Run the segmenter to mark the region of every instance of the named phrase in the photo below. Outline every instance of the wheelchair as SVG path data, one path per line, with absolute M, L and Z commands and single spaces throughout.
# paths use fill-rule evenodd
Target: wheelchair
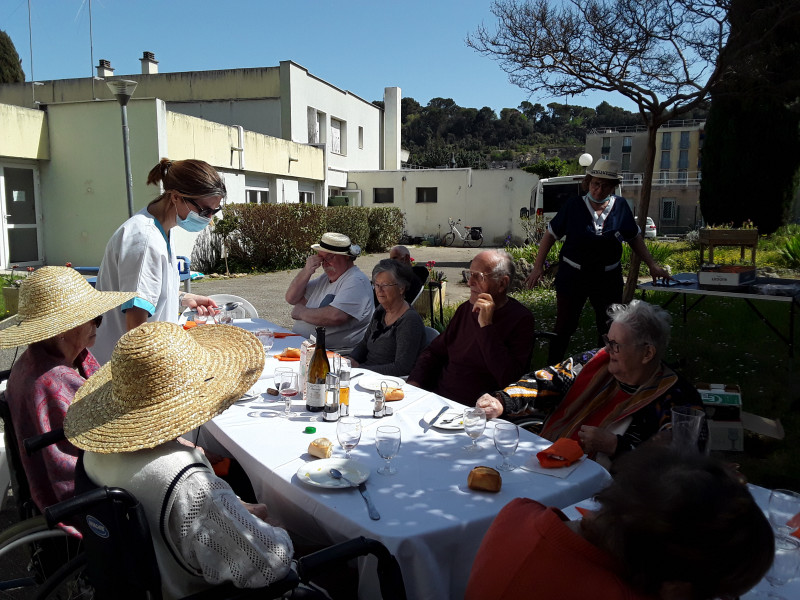
M 133 494 L 121 488 L 98 487 L 91 483 L 79 460 L 76 470 L 76 490 L 85 490 L 74 497 L 47 508 L 43 514 L 19 523 L 0 535 L 0 557 L 11 547 L 32 543 L 39 536 L 58 531 L 60 523 L 72 525 L 82 533 L 81 551 L 43 581 L 37 581 L 36 598 L 81 598 L 127 600 L 146 598 L 157 600 L 161 598 L 161 578 L 149 527 L 143 508 Z M 389 600 L 405 600 L 406 596 L 402 575 L 397 561 L 381 543 L 375 540 L 359 537 L 328 547 L 295 560 L 294 567 L 285 578 L 263 588 L 239 589 L 230 584 L 215 586 L 190 596 L 186 600 L 265 598 L 330 598 L 327 594 L 312 582 L 315 578 L 358 557 L 373 555 L 377 560 L 377 570 L 382 598 Z M 57 430 L 25 442 L 26 450 L 30 452 L 63 438 L 63 430 Z

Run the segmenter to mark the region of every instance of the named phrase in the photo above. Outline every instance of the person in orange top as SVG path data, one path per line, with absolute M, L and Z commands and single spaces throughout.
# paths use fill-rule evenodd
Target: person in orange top
M 747 489 L 723 463 L 698 453 L 693 455 L 680 454 L 660 446 L 646 445 L 620 459 L 614 481 L 595 497 L 601 507 L 578 521 L 571 521 L 557 508 L 548 508 L 533 500 L 518 497 L 502 509 L 484 537 L 471 570 L 465 600 L 554 600 L 583 600 L 591 598 L 638 600 L 697 600 L 739 596 L 757 584 L 772 564 L 774 538 L 769 524 Z

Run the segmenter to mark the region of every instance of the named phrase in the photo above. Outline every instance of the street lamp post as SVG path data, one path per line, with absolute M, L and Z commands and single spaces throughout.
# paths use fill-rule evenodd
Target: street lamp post
M 122 128 L 124 157 L 126 173 L 126 185 L 128 205 L 129 217 L 133 217 L 133 200 L 132 177 L 129 142 L 129 131 L 127 115 L 127 104 L 131 97 L 137 85 L 136 81 L 120 79 L 105 82 L 108 87 L 119 103 L 121 107 Z

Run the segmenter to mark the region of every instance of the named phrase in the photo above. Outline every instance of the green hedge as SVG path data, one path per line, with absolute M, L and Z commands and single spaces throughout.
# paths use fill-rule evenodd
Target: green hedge
M 352 207 L 325 207 L 307 204 L 233 204 L 226 208 L 226 217 L 233 217 L 239 225 L 232 236 L 230 254 L 236 266 L 249 270 L 267 271 L 284 270 L 302 266 L 310 251 L 311 244 L 318 242 L 324 232 L 334 231 L 348 235 L 353 243 L 360 245 L 366 252 L 382 252 L 398 242 L 403 232 L 403 213 L 396 208 Z M 217 243 L 217 236 L 213 236 L 212 243 Z

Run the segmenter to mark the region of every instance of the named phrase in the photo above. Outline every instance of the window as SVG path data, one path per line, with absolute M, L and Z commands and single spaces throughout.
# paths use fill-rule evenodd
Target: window
M 394 188 L 374 188 L 373 193 L 373 202 L 377 204 L 378 203 L 393 203 L 393 198 Z
M 671 156 L 669 151 L 662 151 L 660 161 L 660 170 L 669 170 L 671 166 Z
M 359 149 L 363 149 L 364 143 L 364 129 L 361 125 L 358 128 L 358 145 Z
M 667 221 L 670 222 L 674 222 L 677 217 L 677 207 L 675 198 L 661 198 L 661 216 L 660 220 L 663 222 Z
M 689 161 L 688 150 L 680 150 L 679 153 L 678 169 L 688 169 Z
M 629 172 L 630 170 L 631 156 L 630 152 L 622 154 L 621 169 L 624 172 Z
M 346 154 L 346 123 L 337 119 L 331 118 L 330 122 L 331 124 L 331 144 L 330 148 L 332 153 L 339 154 Z
M 688 182 L 688 171 L 685 169 L 679 169 L 678 172 L 677 179 L 679 183 L 683 183 L 684 184 Z
M 670 183 L 669 174 L 670 176 L 669 171 L 664 170 L 660 172 L 658 183 L 663 184 Z
M 437 187 L 417 187 L 416 190 L 416 203 L 437 203 Z
M 632 146 L 632 137 L 630 136 L 623 136 L 622 149 L 623 154 L 624 153 L 628 152 L 627 153 L 631 152 Z
M 670 150 L 671 148 L 671 132 L 664 132 L 662 135 L 662 142 L 661 149 L 664 150 Z
M 267 204 L 269 201 L 269 189 L 265 188 L 247 188 L 245 191 L 247 203 L 256 204 Z
M 313 204 L 314 200 L 314 192 L 303 192 L 302 190 L 299 194 L 299 203 L 304 204 Z
M 611 139 L 610 137 L 603 137 L 602 140 L 601 154 L 603 155 L 607 155 L 610 153 Z M 604 156 L 605 159 L 608 156 Z
M 317 110 L 309 106 L 307 109 L 308 137 L 308 144 L 320 143 L 320 115 Z
M 680 137 L 680 149 L 688 149 L 690 146 L 690 131 L 682 131 Z

